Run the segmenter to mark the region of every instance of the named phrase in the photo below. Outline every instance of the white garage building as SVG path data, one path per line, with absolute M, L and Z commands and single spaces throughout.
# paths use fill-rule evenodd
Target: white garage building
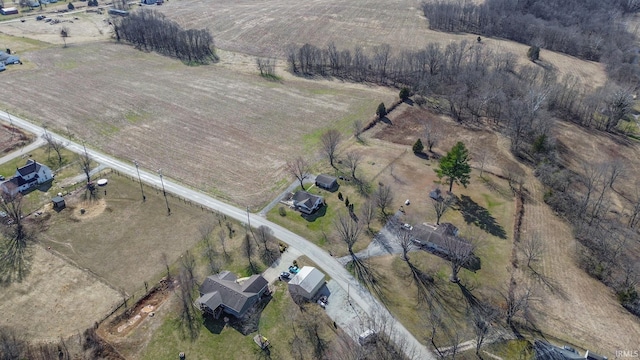
M 289 281 L 288 288 L 292 296 L 300 296 L 308 300 L 313 299 L 313 298 L 321 287 L 325 284 L 325 275 L 315 267 L 305 266 Z

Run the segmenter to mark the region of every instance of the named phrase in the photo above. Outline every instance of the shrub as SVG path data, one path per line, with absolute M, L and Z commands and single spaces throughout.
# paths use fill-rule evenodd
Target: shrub
M 408 88 L 406 87 L 404 87 L 400 90 L 399 97 L 402 101 L 406 101 L 408 100 L 410 96 L 410 92 Z
M 286 208 L 285 210 L 284 206 L 280 206 L 278 211 L 280 216 L 285 217 L 286 215 Z
M 380 103 L 377 108 L 376 112 L 376 116 L 377 114 L 378 118 L 382 118 L 386 116 L 387 115 L 387 111 L 385 106 L 384 103 Z
M 70 2 L 67 7 L 69 10 L 73 10 L 75 9 L 75 5 L 74 7 L 73 3 Z
M 422 143 L 420 138 L 418 138 L 416 142 L 414 144 L 412 148 L 414 154 L 418 154 L 422 153 L 424 149 L 424 145 Z

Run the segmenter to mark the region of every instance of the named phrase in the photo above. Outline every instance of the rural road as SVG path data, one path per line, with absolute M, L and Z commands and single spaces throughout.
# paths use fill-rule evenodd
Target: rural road
M 266 226 L 272 229 L 275 236 L 280 240 L 301 251 L 321 268 L 344 289 L 349 289 L 351 300 L 370 316 L 377 315 L 389 320 L 393 323 L 385 325 L 388 334 L 396 344 L 405 344 L 407 354 L 410 358 L 424 360 L 436 359 L 433 353 L 423 345 L 376 299 L 334 258 L 324 250 L 300 236 L 260 216 L 215 199 L 205 194 L 178 184 L 164 177 L 164 186 L 167 191 L 201 205 L 219 212 L 242 222 L 249 220 L 252 227 Z M 95 161 L 120 172 L 136 177 L 136 168 L 132 162 L 124 162 L 92 149 L 86 148 L 87 152 Z M 11 115 L 12 124 L 30 132 L 40 138 L 44 132 L 43 128 L 15 116 Z M 140 169 L 140 178 L 147 183 L 160 189 L 161 184 L 159 176 L 155 173 Z M 84 153 L 83 145 L 61 137 L 55 133 L 49 132 L 55 139 L 66 143 L 69 150 L 78 153 Z M 9 116 L 6 112 L 0 111 L 0 119 L 9 122 Z

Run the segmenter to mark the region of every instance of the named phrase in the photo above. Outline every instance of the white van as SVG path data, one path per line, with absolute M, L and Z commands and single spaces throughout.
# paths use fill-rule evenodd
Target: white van
M 377 335 L 375 331 L 371 329 L 367 329 L 367 330 L 360 334 L 358 339 L 359 345 L 363 346 L 370 343 L 375 343 L 376 339 L 377 339 Z

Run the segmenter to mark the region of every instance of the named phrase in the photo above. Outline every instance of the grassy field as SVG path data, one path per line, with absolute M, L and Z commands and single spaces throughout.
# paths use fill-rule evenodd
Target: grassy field
M 261 314 L 257 332 L 244 336 L 236 329 L 220 320 L 207 319 L 203 321 L 199 331 L 199 335 L 195 341 L 185 339 L 181 332 L 179 321 L 169 314 L 153 336 L 148 346 L 143 352 L 141 359 L 172 359 L 183 350 L 189 359 L 253 359 L 260 358 L 283 359 L 293 359 L 300 355 L 304 358 L 309 358 L 313 356 L 312 346 L 306 341 L 300 345 L 301 355 L 293 354 L 293 341 L 296 331 L 302 336 L 304 324 L 316 321 L 319 325 L 319 334 L 327 343 L 329 349 L 336 336 L 336 331 L 333 327 L 331 321 L 316 304 L 309 304 L 305 312 L 301 312 L 300 307 L 293 302 L 287 290 L 286 283 L 277 281 L 272 287 L 273 295 Z M 270 357 L 266 356 L 253 341 L 253 336 L 258 333 L 267 337 L 271 344 L 270 349 Z
M 42 243 L 72 260 L 79 268 L 87 269 L 115 288 L 130 293 L 142 288 L 145 281 L 151 283 L 164 269 L 162 255 L 166 254 L 169 263 L 176 261 L 183 252 L 193 247 L 200 238 L 198 227 L 208 221 L 212 221 L 213 215 L 196 207 L 186 204 L 175 198 L 168 198 L 173 213 L 168 217 L 164 199 L 161 193 L 154 189 L 146 188 L 147 201 L 142 203 L 140 189 L 137 183 L 125 178 L 113 174 L 108 176 L 109 184 L 104 188 L 98 188 L 99 200 L 91 201 L 83 200 L 84 192 L 67 199 L 67 208 L 58 213 L 53 212 L 47 225 L 47 230 L 41 234 Z M 79 212 L 82 208 L 86 209 L 84 215 Z

